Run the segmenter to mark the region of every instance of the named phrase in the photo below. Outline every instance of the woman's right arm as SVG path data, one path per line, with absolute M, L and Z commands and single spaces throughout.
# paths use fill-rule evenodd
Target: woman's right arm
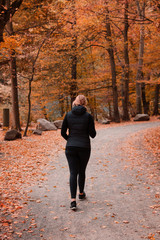
M 62 124 L 61 132 L 61 136 L 66 140 L 68 139 L 67 130 L 68 126 L 67 119 L 67 114 L 66 114 Z

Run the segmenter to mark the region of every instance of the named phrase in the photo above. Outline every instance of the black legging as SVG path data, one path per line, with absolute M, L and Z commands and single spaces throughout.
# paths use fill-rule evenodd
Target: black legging
M 70 172 L 70 184 L 71 198 L 76 198 L 77 188 L 77 176 L 79 176 L 78 180 L 79 188 L 80 193 L 83 193 L 85 182 L 85 172 L 87 164 L 89 160 L 90 154 L 90 148 L 72 147 L 67 147 L 65 153 L 68 161 Z

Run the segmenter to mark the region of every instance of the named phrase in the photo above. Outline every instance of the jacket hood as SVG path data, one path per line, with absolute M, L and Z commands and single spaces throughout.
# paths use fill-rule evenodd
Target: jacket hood
M 80 105 L 78 106 L 74 106 L 72 109 L 72 113 L 76 115 L 82 115 L 86 112 L 86 108 L 84 106 Z

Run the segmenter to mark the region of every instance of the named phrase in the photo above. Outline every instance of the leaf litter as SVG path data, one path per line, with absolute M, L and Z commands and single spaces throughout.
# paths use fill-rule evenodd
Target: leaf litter
M 49 156 L 51 155 L 56 157 L 57 154 L 60 149 L 64 149 L 64 142 L 61 137 L 59 131 L 53 131 L 43 132 L 42 136 L 31 135 L 22 139 L 17 139 L 19 140 L 9 142 L 3 141 L 5 132 L 0 130 L 0 142 L 1 146 L 0 163 L 0 169 L 1 173 L 0 178 L 1 183 L 0 190 L 1 194 L 0 195 L 1 219 L 0 226 L 1 230 L 0 235 L 0 239 L 12 239 L 13 230 L 12 228 L 12 224 L 18 221 L 18 215 L 22 208 L 26 207 L 28 198 L 28 193 L 25 189 L 25 186 L 30 186 L 36 183 L 37 180 L 45 181 L 47 179 L 44 173 L 43 169 L 46 169 L 49 165 L 50 160 Z M 153 129 L 144 131 L 143 143 L 145 148 L 155 156 L 157 160 L 152 161 L 151 165 L 155 167 L 148 171 L 150 179 L 157 175 L 158 164 L 160 156 L 160 128 L 158 128 L 153 131 Z M 96 124 L 96 129 L 115 127 L 121 125 L 125 125 L 132 124 L 132 122 L 129 123 L 113 124 L 105 126 L 100 124 Z M 127 144 L 131 153 L 138 149 L 133 143 L 132 138 Z M 135 156 L 131 154 L 129 160 L 130 161 L 135 160 Z M 23 233 L 20 232 L 16 232 L 17 236 L 21 238 Z M 154 239 L 154 235 L 151 234 L 147 239 Z M 159 206 L 158 204 L 150 207 L 156 209 L 159 207 Z M 156 199 L 159 199 L 159 191 L 155 196 Z M 52 164 L 49 169 L 55 170 L 55 168 Z M 128 225 L 128 221 L 124 220 L 123 223 Z M 71 238 L 75 238 L 75 235 L 70 235 Z M 140 137 L 136 133 L 135 138 Z M 41 200 L 36 200 L 38 204 Z M 25 219 L 29 219 L 26 214 Z M 141 162 L 137 163 L 142 166 Z M 32 225 L 37 226 L 33 222 Z M 103 229 L 107 226 L 102 226 Z M 65 231 L 68 229 L 61 229 Z M 58 217 L 53 218 L 56 220 Z M 55 188 L 57 186 L 52 186 Z M 27 231 L 32 231 L 31 229 Z
M 18 215 L 21 209 L 27 206 L 27 201 L 33 201 L 28 197 L 27 187 L 35 184 L 37 180 L 46 181 L 46 174 L 43 170 L 49 168 L 49 164 L 50 160 L 49 156 L 52 155 L 52 160 L 56 156 L 59 150 L 63 147 L 63 143 L 62 139 L 60 135 L 60 131 L 51 131 L 43 132 L 43 136 L 32 135 L 13 141 L 3 141 L 5 133 L 4 131 L 0 131 L 0 173 L 1 171 L 0 180 L 1 183 L 0 188 L 0 205 L 1 211 L 0 228 L 1 230 L 0 235 L 0 239 L 12 239 L 13 230 L 12 227 L 13 222 L 17 222 Z M 20 237 L 22 237 L 22 233 L 14 232 Z M 35 201 L 40 204 L 41 200 L 40 200 Z M 53 171 L 55 169 L 52 165 Z M 24 217 L 28 219 L 28 216 Z

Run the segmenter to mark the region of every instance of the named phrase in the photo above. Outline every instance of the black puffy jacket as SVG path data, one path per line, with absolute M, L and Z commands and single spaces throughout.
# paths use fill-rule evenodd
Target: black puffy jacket
M 79 147 L 90 148 L 90 140 L 89 136 L 93 138 L 97 135 L 96 134 L 94 122 L 93 118 L 87 111 L 86 113 L 86 108 L 80 105 L 81 106 L 75 106 L 71 111 L 67 113 L 63 121 L 61 132 L 62 137 L 67 140 L 67 144 L 66 147 Z M 67 134 L 67 129 L 69 129 L 69 134 Z

